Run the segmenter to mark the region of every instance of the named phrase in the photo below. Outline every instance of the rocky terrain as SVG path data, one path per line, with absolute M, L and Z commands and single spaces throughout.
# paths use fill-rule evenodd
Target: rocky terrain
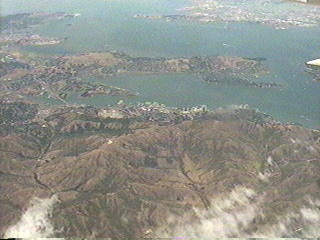
M 222 237 L 269 236 L 272 232 L 267 229 L 273 226 L 273 237 L 297 237 L 302 236 L 315 237 L 314 227 L 319 226 L 318 204 L 316 200 L 320 197 L 320 154 L 320 132 L 295 125 L 278 123 L 269 116 L 244 106 L 231 109 L 219 109 L 211 112 L 204 108 L 182 109 L 168 108 L 160 104 L 141 104 L 137 106 L 128 105 L 122 102 L 113 107 L 101 109 L 87 106 L 77 106 L 44 108 L 28 102 L 1 102 L 0 181 L 1 194 L 0 199 L 1 237 L 16 237 L 26 226 L 26 219 L 31 213 L 46 215 L 47 210 L 49 219 L 36 223 L 30 231 L 43 237 L 69 237 L 126 238 L 170 236 L 195 237 L 215 236 Z M 220 231 L 207 232 L 203 230 L 207 223 L 218 224 L 222 225 Z M 155 115 L 169 115 L 172 122 L 155 120 L 146 116 Z M 235 221 L 229 231 L 222 222 Z M 45 203 L 33 198 L 48 199 Z M 181 225 L 175 224 L 178 217 Z M 30 207 L 32 200 L 35 207 Z

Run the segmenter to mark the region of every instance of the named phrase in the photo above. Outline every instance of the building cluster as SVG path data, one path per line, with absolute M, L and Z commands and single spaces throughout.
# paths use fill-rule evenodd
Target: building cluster
M 309 27 L 318 25 L 320 21 L 320 7 L 315 5 L 304 5 L 277 0 L 263 0 L 247 1 L 227 0 L 223 1 L 213 0 L 205 0 L 197 2 L 199 4 L 182 9 L 179 11 L 188 11 L 191 16 L 196 20 L 203 22 L 238 22 L 242 21 L 249 22 L 256 22 L 271 26 L 279 29 L 283 29 L 291 27 Z M 313 1 L 303 0 L 298 1 L 308 3 Z

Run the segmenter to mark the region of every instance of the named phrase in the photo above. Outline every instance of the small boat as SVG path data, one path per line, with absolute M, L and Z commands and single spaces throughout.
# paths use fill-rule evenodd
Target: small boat
M 307 65 L 315 66 L 319 66 L 320 68 L 320 59 L 317 59 L 313 60 L 306 62 Z

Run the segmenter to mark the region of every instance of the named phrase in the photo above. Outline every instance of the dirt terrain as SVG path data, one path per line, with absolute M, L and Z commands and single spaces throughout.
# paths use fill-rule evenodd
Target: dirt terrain
M 58 199 L 54 205 L 50 221 L 54 227 L 53 237 L 112 237 L 117 238 L 152 237 L 159 233 L 176 234 L 175 230 L 164 229 L 170 216 L 183 216 L 193 223 L 197 217 L 193 208 L 208 210 L 215 206 L 214 201 L 239 188 L 252 189 L 259 197 L 259 213 L 245 225 L 246 234 L 258 234 L 272 224 L 276 224 L 280 217 L 285 218 L 288 214 L 299 213 L 300 209 L 311 204 L 307 200 L 320 198 L 319 173 L 320 132 L 295 125 L 278 124 L 258 112 L 245 108 L 241 108 L 208 112 L 193 120 L 182 121 L 170 125 L 153 121 L 142 121 L 137 117 L 124 116 L 120 117 L 101 115 L 101 110 L 87 107 L 60 107 L 56 109 L 40 109 L 35 105 L 27 103 L 21 104 L 2 104 L 2 113 L 15 113 L 16 121 L 10 123 L 3 118 L 0 142 L 0 187 L 2 193 L 0 197 L 1 238 L 9 227 L 17 222 L 30 206 L 30 202 L 34 197 L 47 198 L 54 196 Z M 298 222 L 293 219 L 288 232 L 276 236 L 304 236 L 311 225 L 307 220 Z M 249 207 L 257 199 L 248 197 L 247 202 L 235 203 L 236 208 Z M 245 233 L 232 232 L 221 236 L 240 237 Z M 317 213 L 318 208 L 314 205 L 311 210 Z M 258 118 L 262 119 L 259 124 L 255 122 Z

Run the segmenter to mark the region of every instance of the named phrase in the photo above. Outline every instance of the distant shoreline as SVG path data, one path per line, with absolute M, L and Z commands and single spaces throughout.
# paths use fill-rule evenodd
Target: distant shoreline
M 311 0 L 308 2 L 304 2 L 296 0 L 283 0 L 287 2 L 292 2 L 304 4 L 311 5 L 320 5 L 320 0 Z

